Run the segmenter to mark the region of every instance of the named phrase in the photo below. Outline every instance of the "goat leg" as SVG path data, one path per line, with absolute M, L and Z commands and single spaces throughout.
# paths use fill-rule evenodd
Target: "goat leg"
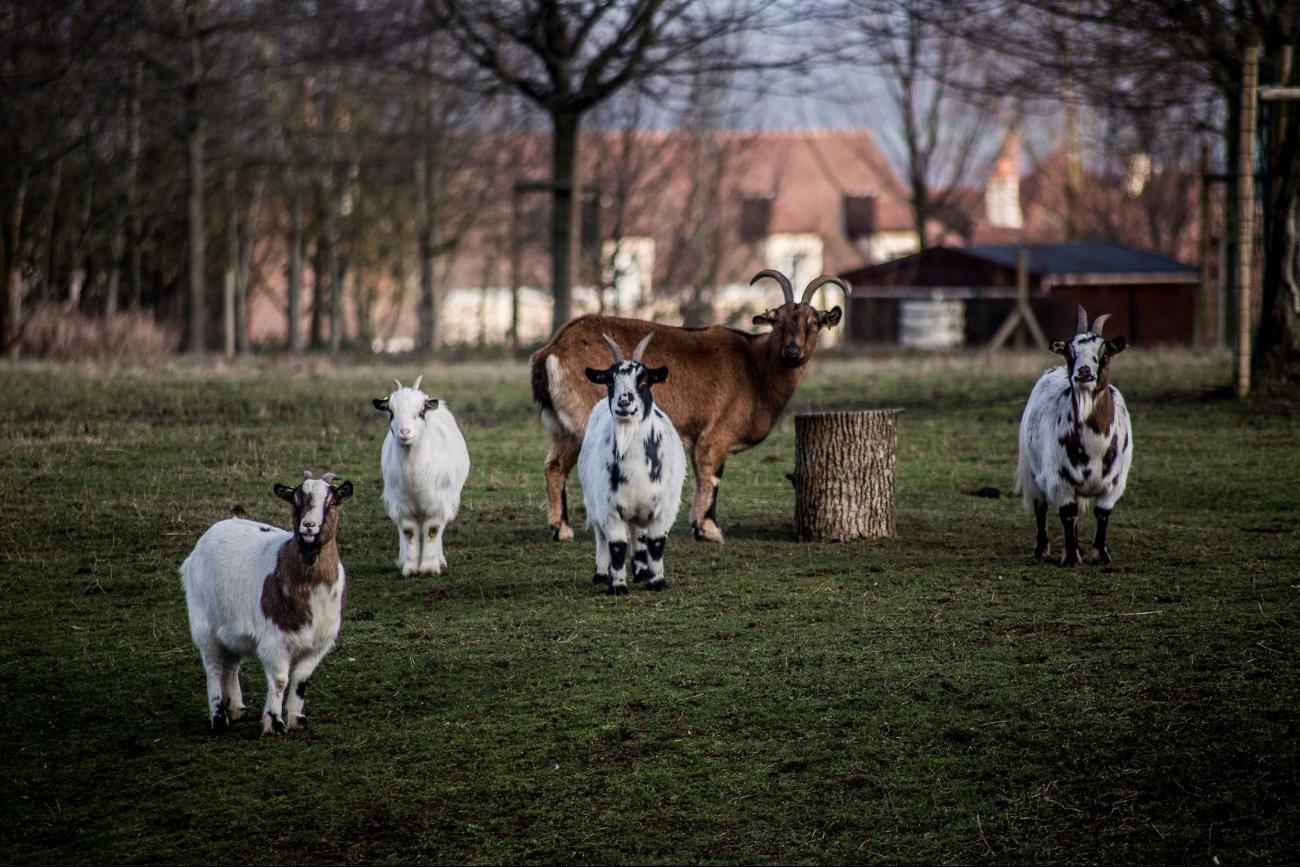
M 1096 533 L 1090 554 L 1089 561 L 1103 565 L 1109 565 L 1111 561 L 1106 542 L 1107 528 L 1111 510 L 1098 507 L 1095 511 L 1096 519 Z

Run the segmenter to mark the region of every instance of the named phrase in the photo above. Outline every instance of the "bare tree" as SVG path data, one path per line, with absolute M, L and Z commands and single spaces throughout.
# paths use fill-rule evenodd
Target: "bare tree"
M 884 79 L 888 102 L 897 132 L 897 161 L 902 170 L 918 242 L 922 250 L 931 243 L 930 225 L 963 210 L 963 189 L 975 171 L 985 169 L 995 154 L 988 145 L 996 142 L 995 125 L 1002 121 L 997 101 L 980 87 L 984 62 L 972 45 L 932 20 L 933 3 L 923 0 L 853 0 L 849 8 L 860 38 L 847 47 L 854 57 L 865 56 L 868 65 Z
M 578 230 L 577 186 L 577 154 L 583 117 L 593 108 L 633 83 L 677 76 L 685 72 L 698 49 L 774 25 L 785 11 L 778 0 L 729 0 L 719 3 L 701 3 L 688 0 L 632 0 L 620 4 L 599 0 L 574 3 L 561 0 L 439 0 L 439 21 L 486 77 L 486 88 L 505 87 L 522 94 L 548 115 L 552 126 L 551 191 L 551 235 L 553 324 L 556 329 L 570 318 L 572 277 Z M 793 56 L 757 58 L 719 52 L 708 61 L 711 68 L 730 69 L 791 65 L 799 59 Z

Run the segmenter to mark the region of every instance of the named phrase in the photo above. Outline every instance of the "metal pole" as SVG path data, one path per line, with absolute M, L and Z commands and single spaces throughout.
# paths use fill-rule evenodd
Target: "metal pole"
M 1254 164 L 1257 112 L 1258 46 L 1250 46 L 1246 50 L 1242 74 L 1238 164 L 1237 168 L 1238 194 L 1237 247 L 1238 251 L 1236 363 L 1236 393 L 1239 399 L 1248 396 L 1250 391 L 1253 255 L 1254 207 Z

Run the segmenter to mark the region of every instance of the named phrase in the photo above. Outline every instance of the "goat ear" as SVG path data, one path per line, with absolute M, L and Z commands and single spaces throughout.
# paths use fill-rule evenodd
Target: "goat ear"
M 664 382 L 668 377 L 668 366 L 662 366 L 657 368 L 651 368 L 647 369 L 648 381 L 652 384 L 656 384 Z
M 389 411 L 389 402 L 388 398 L 376 398 L 371 401 L 375 409 L 381 411 Z
M 1049 347 L 1052 352 L 1060 355 L 1065 356 L 1067 352 L 1067 345 L 1065 341 L 1060 340 L 1056 340 L 1051 342 Z
M 842 311 L 839 306 L 835 306 L 830 311 L 820 312 L 818 315 L 818 321 L 820 326 L 826 328 L 834 327 L 841 321 L 842 315 Z
M 1128 347 L 1128 345 L 1125 337 L 1121 335 L 1105 342 L 1109 354 L 1113 355 L 1121 352 Z
M 438 408 L 440 401 L 436 398 L 427 398 L 424 407 L 427 410 L 435 410 Z
M 776 309 L 771 309 L 763 313 L 753 317 L 752 322 L 755 325 L 770 325 L 775 324 L 778 315 Z
M 334 498 L 336 502 L 341 502 L 351 497 L 354 491 L 353 485 L 350 481 L 344 480 L 334 491 Z
M 293 502 L 295 489 L 286 485 L 277 483 L 273 487 L 273 491 L 277 497 L 289 502 Z
M 594 383 L 603 384 L 608 384 L 610 380 L 609 371 L 602 369 L 586 368 L 585 374 L 588 380 Z

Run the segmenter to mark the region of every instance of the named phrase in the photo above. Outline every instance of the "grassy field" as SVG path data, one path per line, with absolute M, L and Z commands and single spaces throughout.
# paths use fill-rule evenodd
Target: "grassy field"
M 474 464 L 443 577 L 403 577 L 392 567 L 397 535 L 381 510 L 378 454 L 386 423 L 369 401 L 416 368 L 262 362 L 226 369 L 180 363 L 154 370 L 25 364 L 0 370 L 0 861 L 499 862 L 1252 862 L 1294 860 L 1300 851 L 1300 625 L 1300 416 L 1295 405 L 1233 402 L 1217 386 L 1228 381 L 1227 360 L 1131 352 L 1116 361 L 1113 375 L 1133 410 L 1137 454 L 1128 492 L 1110 523 L 1114 567 L 1067 570 L 1031 561 L 1033 521 L 1009 495 L 1019 410 L 1048 357 L 819 360 L 790 408 L 900 406 L 897 539 L 825 546 L 794 541 L 791 517 L 792 413 L 762 446 L 729 462 L 718 514 L 730 541 L 720 548 L 691 542 L 683 513 L 666 550 L 671 590 L 610 599 L 593 587 L 590 533 L 565 546 L 548 541 L 540 470 L 547 442 L 529 401 L 522 363 L 430 365 L 425 387 L 448 400 L 465 430 Z M 217 738 L 207 732 L 202 672 L 188 633 L 177 569 L 200 533 L 238 501 L 253 515 L 284 524 L 288 510 L 268 490 L 307 468 L 345 473 L 359 493 L 345 508 L 341 544 L 351 586 L 342 637 L 311 683 L 309 731 L 262 740 L 254 723 Z M 261 706 L 265 683 L 255 661 L 243 674 L 249 706 Z M 1001 486 L 1001 500 L 971 496 L 982 485 Z

